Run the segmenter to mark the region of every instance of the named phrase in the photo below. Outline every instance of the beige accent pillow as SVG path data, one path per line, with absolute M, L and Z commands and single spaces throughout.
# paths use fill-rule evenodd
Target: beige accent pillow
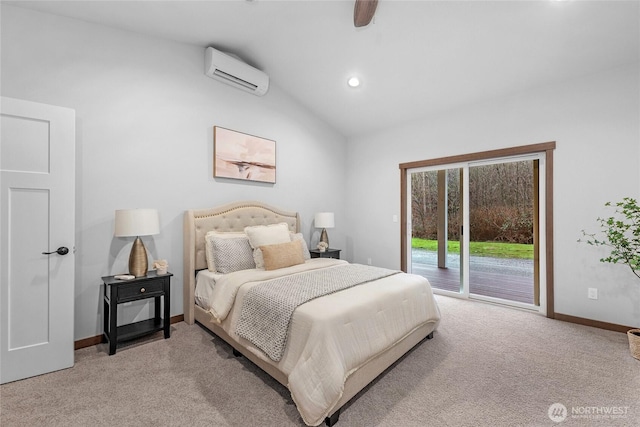
M 305 261 L 310 259 L 310 253 L 306 242 L 303 237 L 302 233 L 296 233 L 290 232 L 290 236 L 292 241 L 299 240 L 301 244 L 302 254 Z M 260 248 L 256 248 L 253 253 L 253 257 L 255 264 L 256 268 L 260 269 L 264 269 L 264 260 L 262 252 Z
M 215 258 L 213 242 L 213 238 L 235 238 L 246 237 L 245 232 L 228 232 L 208 231 L 205 236 L 205 256 L 207 264 L 207 269 L 211 272 L 216 272 L 217 270 L 215 263 Z
M 248 237 L 252 248 L 255 249 L 262 246 L 290 242 L 291 240 L 289 233 L 289 229 L 287 223 L 281 223 L 277 224 L 245 227 L 244 232 Z
M 302 246 L 301 241 L 298 240 L 289 242 L 271 245 L 260 246 L 264 261 L 264 270 L 274 270 L 300 264 L 304 264 L 305 261 L 302 252 Z

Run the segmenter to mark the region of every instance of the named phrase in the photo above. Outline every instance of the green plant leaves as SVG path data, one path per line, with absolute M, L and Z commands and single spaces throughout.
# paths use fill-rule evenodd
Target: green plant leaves
M 582 230 L 582 234 L 586 238 L 585 242 L 590 245 L 597 246 L 606 246 L 610 248 L 609 256 L 600 259 L 601 262 L 626 264 L 639 279 L 640 277 L 640 207 L 635 199 L 626 197 L 621 201 L 614 204 L 610 202 L 605 203 L 606 207 L 614 207 L 614 212 L 613 216 L 606 218 L 597 218 L 603 237 L 598 238 L 595 233 L 588 233 Z

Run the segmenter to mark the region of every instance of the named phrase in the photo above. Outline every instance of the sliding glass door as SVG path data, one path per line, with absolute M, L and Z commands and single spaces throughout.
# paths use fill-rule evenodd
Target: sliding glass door
M 499 299 L 533 305 L 536 284 L 534 282 L 534 249 L 537 242 L 534 238 L 534 231 L 537 227 L 536 203 L 537 197 L 534 193 L 538 187 L 534 183 L 534 166 L 539 160 L 529 160 L 501 161 L 469 165 L 469 234 L 470 246 L 469 269 L 469 291 L 471 295 Z
M 462 221 L 462 208 L 461 188 L 462 168 L 449 168 L 418 171 L 411 173 L 411 221 L 412 227 L 411 242 L 411 263 L 413 272 L 430 278 L 433 287 L 446 291 L 458 293 L 462 292 L 462 260 L 460 256 Z
M 540 230 L 542 226 L 539 222 L 542 198 L 540 169 L 544 164 L 542 155 L 534 154 L 525 156 L 501 158 L 407 169 L 407 263 L 408 271 L 428 278 L 435 292 L 493 301 L 540 310 L 540 279 L 541 263 L 539 255 L 542 242 Z

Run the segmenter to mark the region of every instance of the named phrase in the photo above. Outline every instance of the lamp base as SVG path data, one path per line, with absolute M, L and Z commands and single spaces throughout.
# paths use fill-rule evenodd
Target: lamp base
M 320 242 L 323 242 L 327 244 L 327 248 L 329 245 L 329 243 L 328 234 L 325 228 L 323 228 L 321 234 L 320 238 Z
M 146 276 L 148 269 L 148 259 L 145 247 L 140 237 L 137 237 L 133 244 L 130 255 L 129 260 L 129 273 L 135 277 L 139 277 Z

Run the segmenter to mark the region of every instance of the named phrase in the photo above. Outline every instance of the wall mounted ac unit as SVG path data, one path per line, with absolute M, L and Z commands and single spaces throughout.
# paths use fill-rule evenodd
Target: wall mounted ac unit
M 205 55 L 205 74 L 208 76 L 245 91 L 261 96 L 267 92 L 269 87 L 269 76 L 265 73 L 229 55 L 208 46 Z

